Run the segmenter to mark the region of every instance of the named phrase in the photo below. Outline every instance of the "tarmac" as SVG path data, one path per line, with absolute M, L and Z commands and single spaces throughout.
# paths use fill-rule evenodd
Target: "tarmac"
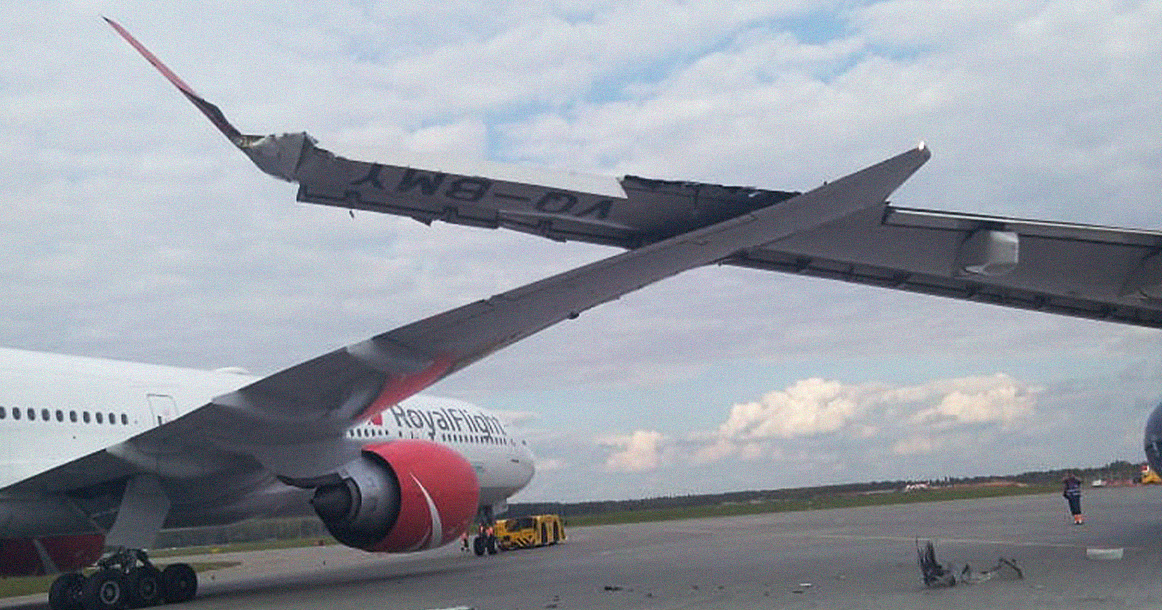
M 331 608 L 428 610 L 452 608 L 500 609 L 727 608 L 1154 608 L 1162 605 L 1162 487 L 1084 489 L 1085 526 L 1073 526 L 1060 495 L 1041 495 L 597 527 L 571 528 L 568 540 L 556 546 L 508 552 L 482 559 L 460 551 L 458 543 L 432 552 L 408 555 L 373 555 L 337 546 L 220 554 L 183 558 L 187 561 L 240 561 L 240 566 L 201 574 L 199 598 L 179 607 L 191 609 Z M 924 587 L 916 559 L 916 541 L 934 540 L 937 559 L 959 573 L 966 563 L 977 572 L 995 565 L 999 557 L 1013 559 L 1023 572 L 1021 580 L 1005 574 L 989 581 L 937 589 Z M 47 608 L 45 595 L 0 600 L 0 608 Z

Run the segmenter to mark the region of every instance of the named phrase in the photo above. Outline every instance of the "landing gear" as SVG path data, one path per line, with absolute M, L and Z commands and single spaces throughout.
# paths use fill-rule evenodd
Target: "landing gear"
M 497 539 L 495 535 L 495 521 L 491 506 L 481 506 L 477 516 L 479 523 L 478 534 L 474 540 L 473 545 L 474 552 L 477 556 L 492 555 L 496 554 L 498 551 Z
M 166 567 L 161 576 L 161 589 L 166 603 L 180 603 L 193 599 L 197 590 L 197 576 L 193 569 L 187 564 L 173 564 Z
M 88 610 L 117 610 L 128 603 L 128 595 L 126 579 L 124 574 L 114 569 L 105 568 L 98 571 L 87 578 L 82 589 L 81 599 L 83 609 Z
M 65 573 L 54 580 L 49 591 L 49 605 L 52 610 L 82 610 L 83 606 L 81 599 L 82 591 L 87 579 L 79 573 Z
M 122 608 L 143 608 L 165 603 L 178 603 L 188 601 L 195 596 L 197 588 L 197 575 L 188 564 L 173 564 L 160 571 L 151 563 L 143 550 L 124 549 L 102 558 L 97 564 L 98 570 L 87 577 L 77 573 L 63 574 L 52 583 L 49 593 L 49 605 L 52 610 L 118 610 Z
M 494 534 L 489 533 L 482 528 L 482 532 L 474 539 L 474 551 L 477 556 L 492 555 L 498 552 L 497 540 Z

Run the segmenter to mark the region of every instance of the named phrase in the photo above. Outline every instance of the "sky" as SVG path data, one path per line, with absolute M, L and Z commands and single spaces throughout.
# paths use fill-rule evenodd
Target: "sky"
M 247 133 L 307 131 L 330 151 L 376 161 L 423 158 L 439 164 L 480 161 L 618 176 L 626 174 L 802 191 L 926 142 L 934 158 L 892 197 L 896 205 L 1156 230 L 1162 195 L 1162 1 L 812 1 L 624 0 L 230 3 L 31 0 L 0 9 L 0 346 L 204 368 L 240 366 L 260 376 L 420 318 L 616 253 L 608 248 L 340 210 L 294 202 L 295 187 L 260 173 L 99 18 L 116 19 Z M 1157 331 L 750 270 L 714 267 L 693 270 L 607 304 L 494 355 L 429 389 L 495 410 L 526 433 L 539 458 L 538 478 L 513 501 L 627 498 L 851 482 L 983 475 L 1141 459 L 1142 426 L 1162 395 L 1162 354 Z

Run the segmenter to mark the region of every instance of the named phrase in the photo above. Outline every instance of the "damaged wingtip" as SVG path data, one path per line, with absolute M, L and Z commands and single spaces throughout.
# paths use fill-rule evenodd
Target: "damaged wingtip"
M 210 120 L 212 124 L 233 143 L 241 148 L 254 137 L 243 134 L 232 125 L 217 106 L 207 101 L 198 94 L 174 72 L 117 22 L 107 17 L 101 17 L 127 42 L 155 68 Z

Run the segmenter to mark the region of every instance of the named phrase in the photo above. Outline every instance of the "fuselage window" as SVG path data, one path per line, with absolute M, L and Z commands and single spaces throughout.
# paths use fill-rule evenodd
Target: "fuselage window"
M 78 421 L 77 411 L 70 411 L 69 414 L 69 418 L 70 422 L 75 423 Z
M 63 422 L 64 420 L 64 415 L 63 411 L 59 409 L 55 411 L 56 420 L 59 422 Z
M 124 425 L 128 425 L 128 422 L 129 423 L 127 414 L 122 413 L 121 416 L 121 423 Z
M 17 420 L 21 419 L 21 412 L 18 408 L 14 408 L 13 407 L 12 412 L 13 419 Z
M 97 424 L 99 424 L 103 423 L 103 416 L 102 412 L 96 412 L 95 415 L 95 420 Z
M 26 414 L 29 421 L 35 421 L 36 417 L 35 416 L 35 410 L 31 408 L 26 409 Z
M 4 419 L 7 417 L 6 408 L 2 406 L 0 406 L 0 419 Z
M 50 421 L 51 419 L 50 411 L 47 409 L 42 409 L 41 414 L 43 422 L 44 421 Z
M 108 416 L 108 421 L 111 425 L 115 425 L 116 423 L 116 415 L 113 413 L 109 413 Z
M 82 417 L 83 423 L 87 424 L 90 423 L 90 414 L 88 411 L 84 411 L 83 413 L 82 411 Z

